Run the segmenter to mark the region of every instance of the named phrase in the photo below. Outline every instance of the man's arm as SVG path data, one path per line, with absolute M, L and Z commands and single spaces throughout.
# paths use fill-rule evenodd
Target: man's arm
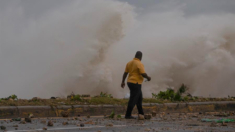
M 140 74 L 149 81 L 151 81 L 151 77 L 150 77 L 145 73 Z
M 138 67 L 139 71 L 143 77 L 147 79 L 149 82 L 151 79 L 152 78 L 148 76 L 145 71 L 144 65 L 141 63 L 139 63 Z
M 124 72 L 122 80 L 121 87 L 124 88 L 125 86 L 125 81 L 128 74 L 128 72 Z

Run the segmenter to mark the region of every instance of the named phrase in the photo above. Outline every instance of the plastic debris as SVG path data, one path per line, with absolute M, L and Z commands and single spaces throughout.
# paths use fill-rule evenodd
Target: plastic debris
M 203 119 L 200 121 L 205 122 L 212 122 L 221 123 L 226 122 L 224 123 L 234 122 L 235 120 L 233 119 L 227 119 L 224 118 L 220 119 Z

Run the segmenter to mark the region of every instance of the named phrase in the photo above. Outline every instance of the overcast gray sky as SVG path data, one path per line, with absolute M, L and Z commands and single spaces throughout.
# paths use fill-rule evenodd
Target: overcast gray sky
M 206 14 L 211 13 L 209 14 L 218 13 L 228 12 L 231 13 L 235 13 L 235 0 L 120 0 L 118 1 L 122 1 L 130 3 L 130 4 L 135 6 L 137 11 L 140 12 L 145 12 L 151 10 L 160 10 L 165 7 L 161 7 L 157 6 L 160 5 L 164 3 L 170 2 L 175 4 L 175 6 L 182 5 L 184 5 L 184 9 L 185 13 L 186 16 L 197 15 Z M 1 0 L 0 3 L 0 10 L 3 11 L 8 8 L 12 7 L 21 6 L 23 11 L 24 11 L 26 18 L 32 18 L 37 17 L 55 8 L 57 8 L 63 5 L 68 4 L 77 0 L 16 0 Z

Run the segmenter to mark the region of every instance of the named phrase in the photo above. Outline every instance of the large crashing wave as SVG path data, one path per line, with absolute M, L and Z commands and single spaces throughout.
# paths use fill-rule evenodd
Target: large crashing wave
M 24 18 L 24 12 L 16 14 L 0 14 L 4 19 L 0 24 L 1 31 L 0 50 L 0 56 L 1 64 L 0 73 L 1 90 L 0 97 L 14 93 L 23 98 L 29 98 L 35 96 L 45 97 L 56 96 L 64 96 L 72 92 L 79 94 L 99 94 L 101 91 L 110 93 L 117 97 L 123 97 L 128 90 L 128 87 L 124 90 L 120 88 L 121 79 L 126 63 L 132 59 L 137 50 L 141 50 L 144 56 L 143 60 L 147 73 L 152 77 L 152 81 L 143 84 L 143 92 L 145 97 L 150 97 L 152 92 L 157 92 L 168 87 L 177 87 L 182 83 L 189 85 L 191 94 L 202 96 L 214 96 L 218 97 L 230 95 L 235 95 L 234 90 L 235 83 L 233 79 L 235 72 L 234 68 L 235 66 L 235 28 L 234 26 L 235 14 L 223 14 L 185 17 L 182 8 L 171 11 L 158 12 L 154 11 L 141 14 L 137 17 L 133 6 L 123 2 L 108 0 L 80 0 L 52 11 L 34 20 L 28 20 L 20 30 L 16 30 L 12 25 L 17 25 L 18 21 L 12 21 L 13 17 L 19 20 Z M 21 10 L 20 6 L 13 10 Z

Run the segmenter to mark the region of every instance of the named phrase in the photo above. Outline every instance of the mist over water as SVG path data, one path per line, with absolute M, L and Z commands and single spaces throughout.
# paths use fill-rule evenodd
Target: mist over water
M 135 52 L 139 50 L 143 52 L 143 64 L 145 65 L 146 71 L 152 78 L 152 82 L 144 82 L 142 90 L 145 97 L 151 97 L 152 92 L 156 93 L 169 87 L 178 87 L 183 83 L 189 86 L 191 95 L 223 97 L 228 95 L 235 96 L 235 81 L 233 81 L 235 76 L 235 14 L 230 13 L 210 14 L 190 16 L 186 16 L 182 5 L 167 8 L 163 4 L 158 7 L 165 7 L 166 9 L 159 11 L 152 10 L 142 13 L 136 12 L 134 6 L 124 2 L 109 0 L 78 0 L 60 7 L 33 19 L 25 19 L 25 13 L 21 6 L 14 4 L 0 13 L 0 90 L 1 88 L 0 97 L 8 96 L 15 93 L 20 98 L 30 98 L 35 96 L 47 98 L 53 96 L 65 96 L 73 91 L 75 94 L 89 94 L 96 95 L 101 92 L 107 92 L 121 98 L 129 91 L 127 87 L 124 90 L 120 88 L 121 79 L 127 62 L 134 58 Z

